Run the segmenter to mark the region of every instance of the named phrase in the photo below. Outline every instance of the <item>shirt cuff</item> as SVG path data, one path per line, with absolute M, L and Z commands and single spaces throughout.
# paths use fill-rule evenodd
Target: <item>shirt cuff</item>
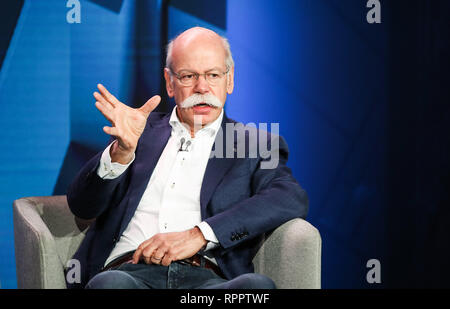
M 200 223 L 197 226 L 201 231 L 204 237 L 207 241 L 207 243 L 206 248 L 202 251 L 207 251 L 215 248 L 219 246 L 219 241 L 216 236 L 209 224 L 204 221 Z
M 118 177 L 123 174 L 126 170 L 133 162 L 135 158 L 135 154 L 133 154 L 133 158 L 128 164 L 124 165 L 117 162 L 111 162 L 110 152 L 110 148 L 114 142 L 112 142 L 103 152 L 100 160 L 100 164 L 97 170 L 97 174 L 100 178 L 105 179 L 114 179 Z

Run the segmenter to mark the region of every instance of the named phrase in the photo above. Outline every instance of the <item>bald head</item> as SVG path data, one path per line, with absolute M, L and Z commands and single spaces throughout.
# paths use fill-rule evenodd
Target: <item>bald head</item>
M 187 44 L 191 42 L 196 40 L 201 42 L 205 42 L 209 41 L 217 43 L 219 43 L 221 38 L 217 33 L 209 29 L 201 27 L 194 27 L 189 29 L 188 29 L 176 37 L 173 41 L 177 44 Z
M 176 63 L 177 59 L 181 54 L 185 54 L 197 48 L 207 49 L 217 53 L 222 53 L 225 63 L 227 69 L 234 67 L 234 63 L 228 41 L 226 38 L 222 37 L 212 30 L 201 27 L 194 27 L 185 31 L 179 35 L 169 43 L 167 48 L 166 67 L 171 69 Z

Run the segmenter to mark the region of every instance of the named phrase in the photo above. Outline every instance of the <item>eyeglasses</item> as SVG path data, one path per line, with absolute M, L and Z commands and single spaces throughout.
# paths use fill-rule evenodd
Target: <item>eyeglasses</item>
M 212 70 L 202 74 L 196 72 L 186 71 L 182 71 L 178 73 L 174 72 L 170 67 L 169 69 L 175 76 L 180 82 L 182 85 L 187 86 L 192 86 L 198 81 L 200 76 L 203 76 L 208 83 L 212 86 L 219 84 L 223 77 L 229 72 L 229 67 L 226 72 L 221 72 L 217 70 Z

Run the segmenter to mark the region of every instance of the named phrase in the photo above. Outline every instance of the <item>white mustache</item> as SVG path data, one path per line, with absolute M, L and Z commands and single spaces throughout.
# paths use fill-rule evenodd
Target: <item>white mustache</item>
M 180 104 L 181 108 L 190 108 L 198 104 L 204 103 L 209 105 L 213 107 L 219 108 L 223 105 L 221 101 L 215 96 L 212 94 L 207 94 L 203 95 L 199 94 L 193 94 L 187 98 Z

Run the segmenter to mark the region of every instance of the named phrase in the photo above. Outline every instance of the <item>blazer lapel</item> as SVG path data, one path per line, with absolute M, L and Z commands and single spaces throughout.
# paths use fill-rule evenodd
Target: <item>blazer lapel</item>
M 205 172 L 203 179 L 202 184 L 200 195 L 201 216 L 203 221 L 207 216 L 206 209 L 209 202 L 216 188 L 219 184 L 226 174 L 231 168 L 236 161 L 234 158 L 226 158 L 226 123 L 232 123 L 232 121 L 224 115 L 221 126 L 222 134 L 217 133 L 216 139 L 214 143 L 212 151 L 214 151 L 218 143 L 222 143 L 221 144 L 223 152 L 223 157 L 217 157 L 215 156 L 209 159 Z M 234 149 L 236 149 L 236 140 L 237 139 L 233 138 L 234 144 Z

